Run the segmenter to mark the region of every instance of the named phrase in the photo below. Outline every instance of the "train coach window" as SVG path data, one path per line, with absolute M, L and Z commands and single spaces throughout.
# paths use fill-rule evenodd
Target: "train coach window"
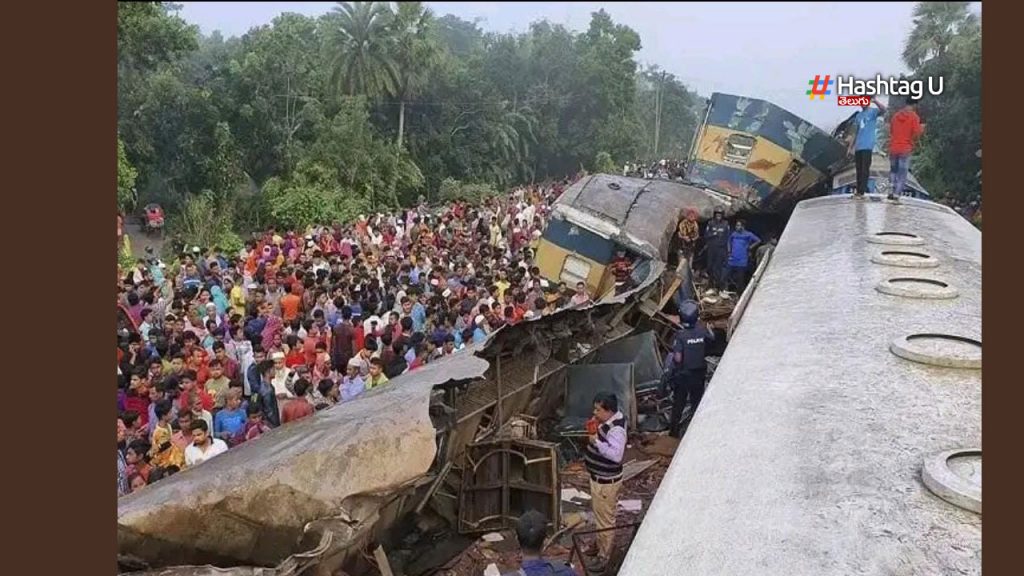
M 727 140 L 723 159 L 728 162 L 745 166 L 751 155 L 755 142 L 755 138 L 741 134 L 732 134 Z
M 574 255 L 568 255 L 565 260 L 560 275 L 560 280 L 566 282 L 567 285 L 574 286 L 578 282 L 586 282 L 591 270 L 591 264 L 585 260 Z

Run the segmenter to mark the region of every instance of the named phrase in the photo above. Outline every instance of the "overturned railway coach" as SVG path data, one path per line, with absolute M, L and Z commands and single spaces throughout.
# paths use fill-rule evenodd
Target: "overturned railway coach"
M 685 210 L 693 209 L 704 219 L 710 218 L 716 207 L 731 215 L 739 203 L 723 195 L 676 182 L 596 174 L 582 179 L 564 192 L 552 207 L 552 216 L 537 247 L 537 264 L 542 276 L 552 283 L 563 281 L 572 286 L 581 281 L 585 283 L 591 294 L 604 295 L 614 284 L 609 268 L 617 250 L 624 250 L 637 260 L 668 262 L 674 232 Z
M 834 196 L 803 201 L 796 208 L 742 318 L 620 570 L 620 576 L 788 574 L 792 576 L 866 574 L 981 574 L 981 251 L 980 232 L 949 208 L 913 198 L 894 204 L 872 195 L 865 199 Z
M 746 202 L 750 208 L 767 211 L 785 211 L 798 201 L 816 193 L 838 166 L 846 161 L 846 149 L 838 140 L 801 118 L 765 100 L 714 92 L 708 101 L 704 120 L 698 128 L 690 154 L 686 178 L 688 182 L 723 193 Z

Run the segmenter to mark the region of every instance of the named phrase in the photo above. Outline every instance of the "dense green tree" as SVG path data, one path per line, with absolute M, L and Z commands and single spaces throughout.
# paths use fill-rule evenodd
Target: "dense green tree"
M 246 171 L 260 184 L 272 175 L 288 172 L 300 158 L 304 142 L 314 136 L 312 129 L 313 118 L 322 113 L 327 96 L 325 92 L 326 74 L 319 64 L 320 31 L 316 19 L 287 13 L 276 18 L 271 25 L 255 28 L 241 38 L 240 46 L 231 52 L 222 72 L 224 98 L 216 103 L 228 120 L 237 139 L 248 143 L 243 152 L 243 161 Z
M 972 33 L 978 26 L 978 17 L 970 11 L 970 2 L 918 2 L 913 10 L 914 26 L 906 41 L 902 56 L 905 63 L 912 69 L 917 70 L 930 59 L 943 56 L 960 32 Z
M 146 172 L 140 171 L 149 187 L 158 187 L 167 193 L 169 201 L 183 200 L 188 194 L 207 189 L 221 194 L 238 185 L 242 176 L 239 161 L 239 151 L 231 136 L 229 124 L 221 119 L 211 97 L 210 91 L 187 83 L 173 70 L 167 69 L 149 76 L 137 95 L 137 105 L 133 111 L 131 122 L 126 123 L 122 135 L 126 146 L 135 152 Z
M 180 6 L 165 2 L 118 2 L 117 17 L 117 35 L 119 76 L 127 73 L 152 70 L 164 63 L 172 61 L 196 48 L 198 28 L 188 24 L 176 14 Z
M 925 46 L 910 52 L 915 56 L 907 60 L 915 78 L 923 79 L 942 77 L 944 85 L 942 95 L 924 97 L 919 107 L 919 113 L 926 125 L 925 133 L 915 153 L 912 169 L 925 187 L 935 196 L 967 200 L 980 194 L 979 174 L 982 161 L 977 153 L 981 146 L 981 28 L 977 15 L 970 12 L 966 3 L 920 3 L 915 9 L 915 26 L 908 38 L 908 48 L 912 45 Z
M 580 54 L 578 76 L 579 89 L 570 111 L 570 137 L 576 142 L 576 158 L 589 160 L 596 157 L 597 150 L 607 151 L 617 162 L 636 155 L 639 149 L 642 130 L 634 114 L 636 63 L 634 56 L 641 46 L 638 34 L 627 26 L 615 24 L 603 9 L 593 14 L 589 29 L 578 38 Z
M 118 2 L 117 21 L 118 73 L 118 124 L 125 122 L 133 111 L 131 97 L 145 80 L 145 76 L 195 50 L 197 46 L 198 28 L 188 24 L 177 15 L 178 5 L 160 2 Z
M 137 192 L 135 187 L 135 183 L 137 176 L 137 171 L 127 159 L 123 142 L 119 137 L 117 140 L 117 202 L 119 210 L 124 211 L 131 209 L 134 205 L 137 198 Z

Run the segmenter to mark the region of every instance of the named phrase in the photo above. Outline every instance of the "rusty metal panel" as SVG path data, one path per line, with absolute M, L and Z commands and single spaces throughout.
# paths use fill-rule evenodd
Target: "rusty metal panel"
M 476 443 L 467 448 L 461 488 L 458 526 L 460 534 L 500 530 L 513 527 L 519 516 L 532 509 L 542 512 L 555 528 L 560 524 L 560 483 L 557 459 L 557 444 L 532 440 L 504 438 Z

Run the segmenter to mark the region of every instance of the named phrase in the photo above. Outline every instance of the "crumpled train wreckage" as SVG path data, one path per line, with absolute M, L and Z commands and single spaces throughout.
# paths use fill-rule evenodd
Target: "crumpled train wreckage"
M 118 500 L 118 558 L 121 569 L 137 576 L 252 576 L 333 575 L 343 568 L 353 574 L 366 571 L 365 549 L 376 544 L 401 520 L 428 507 L 451 524 L 464 525 L 465 510 L 459 510 L 459 475 L 450 472 L 461 468 L 469 445 L 487 438 L 519 414 L 556 411 L 564 390 L 564 368 L 605 344 L 630 334 L 634 328 L 628 321 L 648 315 L 673 299 L 681 273 L 657 259 L 638 269 L 635 287 L 619 296 L 610 293 L 590 307 L 560 311 L 495 331 L 485 342 L 401 376 L 359 398 L 272 431 L 211 460 Z M 681 200 L 676 216 L 681 216 L 687 202 Z M 504 520 L 514 521 L 505 510 Z

